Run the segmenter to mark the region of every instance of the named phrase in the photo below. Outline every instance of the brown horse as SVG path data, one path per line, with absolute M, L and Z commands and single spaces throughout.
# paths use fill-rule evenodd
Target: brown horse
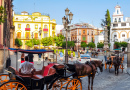
M 115 70 L 115 75 L 118 75 L 119 69 L 120 64 L 121 66 L 121 60 L 123 59 L 118 56 L 117 56 L 113 59 L 113 63 Z
M 69 71 L 76 72 L 74 76 L 72 77 L 77 77 L 77 79 L 79 75 L 80 76 L 88 75 L 88 90 L 90 90 L 90 78 L 91 80 L 91 90 L 93 90 L 93 81 L 97 70 L 97 66 L 99 68 L 102 73 L 103 69 L 103 66 L 102 61 L 98 61 L 94 60 L 96 61 L 91 61 L 84 64 L 76 63 L 74 65 L 68 64 L 66 65 L 70 68 L 67 68 Z

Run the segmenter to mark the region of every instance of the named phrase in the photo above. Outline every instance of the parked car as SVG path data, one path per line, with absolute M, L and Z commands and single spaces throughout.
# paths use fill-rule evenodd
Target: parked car
M 88 61 L 91 61 L 91 58 L 89 54 L 81 54 L 80 57 L 81 58 L 77 61 L 80 63 L 84 63 Z

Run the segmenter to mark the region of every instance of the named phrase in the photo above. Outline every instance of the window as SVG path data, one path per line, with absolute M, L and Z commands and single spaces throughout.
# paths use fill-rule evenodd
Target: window
M 18 20 L 18 18 L 15 19 Z
M 117 14 L 119 14 L 119 11 L 117 9 Z
M 126 23 L 121 23 L 121 26 L 126 26 Z
M 125 37 L 125 34 L 122 34 L 122 37 Z
M 93 32 L 92 30 L 92 34 L 93 36 Z
M 114 35 L 114 37 L 117 37 L 117 35 Z
M 79 35 L 81 35 L 81 30 L 79 30 Z
M 18 28 L 21 28 L 21 24 L 18 24 Z
M 55 26 L 52 26 L 52 30 L 55 30 Z
M 89 35 L 89 31 L 87 31 L 88 36 Z
M 86 37 L 84 35 L 82 39 L 83 39 L 84 42 L 86 39 Z
M 39 38 L 38 37 L 38 33 L 35 33 L 35 39 Z
M 121 22 L 121 18 L 120 17 L 118 22 Z
M 85 34 L 85 30 L 83 30 L 83 34 Z
M 21 38 L 21 32 L 18 32 L 17 34 L 17 38 Z
M 30 28 L 30 25 L 28 24 L 27 23 L 26 28 Z
M 115 18 L 115 22 L 117 22 L 117 18 Z
M 118 24 L 113 24 L 113 27 L 118 27 Z
M 35 25 L 35 29 L 38 29 L 38 25 Z
M 44 25 L 44 28 L 47 29 L 47 25 Z
M 26 32 L 26 39 L 29 39 L 29 36 L 30 32 Z

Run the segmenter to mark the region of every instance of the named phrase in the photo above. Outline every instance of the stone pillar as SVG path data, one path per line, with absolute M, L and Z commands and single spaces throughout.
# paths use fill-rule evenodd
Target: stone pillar
M 128 43 L 127 48 L 127 53 L 128 51 L 127 56 L 127 67 L 129 67 L 130 69 L 130 43 Z

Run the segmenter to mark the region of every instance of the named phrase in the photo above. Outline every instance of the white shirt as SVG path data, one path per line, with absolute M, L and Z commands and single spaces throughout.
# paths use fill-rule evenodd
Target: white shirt
M 35 69 L 33 64 L 27 61 L 25 61 L 25 62 L 20 64 L 21 73 L 26 74 L 31 74 L 31 70 L 34 69 Z

